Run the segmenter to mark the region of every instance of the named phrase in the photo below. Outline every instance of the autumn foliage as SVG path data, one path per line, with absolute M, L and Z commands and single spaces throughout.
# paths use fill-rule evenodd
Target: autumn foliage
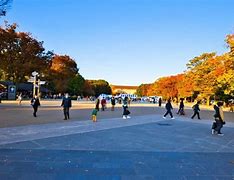
M 30 77 L 32 72 L 35 71 L 39 72 L 41 80 L 46 81 L 46 86 L 51 92 L 56 93 L 63 93 L 68 92 L 73 95 L 97 95 L 100 93 L 105 92 L 106 88 L 111 94 L 109 83 L 105 82 L 101 80 L 97 81 L 88 81 L 83 78 L 79 71 L 76 61 L 67 55 L 62 55 L 56 54 L 51 51 L 45 51 L 45 48 L 43 46 L 43 42 L 36 39 L 29 33 L 17 31 L 17 24 L 11 24 L 11 25 L 6 22 L 4 27 L 0 27 L 0 80 L 7 81 L 13 81 L 17 86 L 17 83 L 22 83 L 26 82 Z
M 230 48 L 230 51 L 221 55 L 217 55 L 215 52 L 209 53 L 204 53 L 190 60 L 187 64 L 187 69 L 184 73 L 172 76 L 158 78 L 154 83 L 146 85 L 139 86 L 138 91 L 143 96 L 154 95 L 163 96 L 164 99 L 171 98 L 175 99 L 184 98 L 188 98 L 193 99 L 197 98 L 202 99 L 206 99 L 208 103 L 212 99 L 220 99 L 224 100 L 229 98 L 233 98 L 234 94 L 234 33 L 226 37 L 227 46 Z

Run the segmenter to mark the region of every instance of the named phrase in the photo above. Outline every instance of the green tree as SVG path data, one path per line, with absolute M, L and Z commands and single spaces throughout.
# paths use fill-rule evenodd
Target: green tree
M 96 98 L 97 97 L 101 94 L 112 94 L 112 91 L 110 86 L 108 82 L 104 80 L 89 80 L 90 85 L 91 84 L 93 90 L 94 90 Z
M 80 74 L 76 74 L 75 77 L 74 77 L 71 79 L 70 80 L 68 83 L 68 92 L 73 95 L 83 95 L 84 90 L 85 80 Z
M 90 80 L 85 80 L 84 88 L 83 93 L 84 96 L 95 96 L 95 93 L 93 88 L 90 82 L 88 81 Z

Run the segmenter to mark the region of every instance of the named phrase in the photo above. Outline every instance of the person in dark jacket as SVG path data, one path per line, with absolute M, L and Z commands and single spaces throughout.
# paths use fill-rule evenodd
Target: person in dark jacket
M 111 102 L 111 106 L 112 104 L 111 111 L 115 111 L 114 110 L 116 104 L 116 101 L 114 97 L 112 95 Z
M 212 134 L 215 134 L 223 136 L 223 133 L 221 133 L 221 129 L 225 123 L 224 119 L 224 115 L 222 107 L 223 106 L 223 102 L 218 102 L 217 105 L 214 105 L 215 114 L 214 115 L 215 121 L 212 126 Z
M 200 101 L 199 101 L 192 107 L 194 112 L 194 113 L 192 117 L 190 118 L 193 119 L 197 114 L 198 119 L 200 119 L 200 113 L 199 115 L 200 108 L 199 107 Z
M 163 117 L 165 120 L 166 118 L 166 117 L 169 113 L 170 115 L 172 120 L 173 119 L 174 119 L 172 112 L 173 107 L 172 107 L 170 98 L 167 102 L 165 107 L 167 111 Z
M 177 113 L 177 114 L 181 115 L 185 115 L 184 110 L 184 105 L 183 100 L 185 99 L 180 99 L 180 102 L 179 109 Z
M 68 94 L 69 93 L 66 93 L 64 98 L 63 98 L 61 106 L 63 107 L 64 116 L 64 120 L 70 119 L 69 110 L 72 106 L 71 99 Z
M 161 107 L 162 102 L 162 98 L 160 96 L 159 101 L 159 107 Z
M 98 98 L 97 98 L 95 103 L 95 107 L 99 112 L 100 107 L 99 109 L 100 102 L 100 99 Z
M 38 97 L 36 96 L 34 96 L 31 100 L 31 104 L 34 110 L 33 115 L 34 117 L 38 117 L 37 116 L 36 114 L 38 110 L 38 106 L 40 106 L 40 102 Z

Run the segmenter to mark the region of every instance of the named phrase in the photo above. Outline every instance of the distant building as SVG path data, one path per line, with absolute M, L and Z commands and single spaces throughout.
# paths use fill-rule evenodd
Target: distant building
M 117 85 L 110 85 L 110 86 L 112 90 L 112 94 L 135 94 L 137 90 L 138 86 L 131 86 Z

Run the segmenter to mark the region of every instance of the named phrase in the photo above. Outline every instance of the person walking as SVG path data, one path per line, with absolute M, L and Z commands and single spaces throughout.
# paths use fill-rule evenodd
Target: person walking
M 103 99 L 101 101 L 102 111 L 105 111 L 106 107 L 106 100 L 103 96 Z
M 171 100 L 169 98 L 165 106 L 165 107 L 167 111 L 163 117 L 165 120 L 166 118 L 166 117 L 169 113 L 171 117 L 171 119 L 175 119 L 173 116 L 172 112 L 173 108 L 171 104 Z
M 97 122 L 97 115 L 98 111 L 95 107 L 95 109 L 93 109 L 92 114 L 92 120 L 93 122 Z
M 95 104 L 96 107 L 95 107 L 99 112 L 100 107 L 99 109 L 100 104 L 100 100 L 101 99 L 97 98 Z
M 126 96 L 123 101 L 123 119 L 125 119 L 132 118 L 129 116 L 130 112 L 128 109 L 128 97 Z
M 40 106 L 40 102 L 38 97 L 35 95 L 31 100 L 31 104 L 33 108 L 34 111 L 33 114 L 34 117 L 38 117 L 37 116 L 36 114 L 38 110 L 38 106 Z
M 162 102 L 162 98 L 160 96 L 158 103 L 159 103 L 159 107 L 161 107 Z
M 181 98 L 180 101 L 179 109 L 177 113 L 177 114 L 181 115 L 185 115 L 184 110 L 184 104 L 183 100 L 185 99 Z
M 200 110 L 199 106 L 200 102 L 201 101 L 197 101 L 197 103 L 192 107 L 194 112 L 193 116 L 190 118 L 193 119 L 197 114 L 198 119 L 201 119 L 200 116 L 199 112 Z
M 64 120 L 70 119 L 70 116 L 69 111 L 72 106 L 71 99 L 68 94 L 69 93 L 66 93 L 62 101 L 61 107 L 62 105 L 63 109 L 64 115 Z
M 111 102 L 111 106 L 112 104 L 111 111 L 114 111 L 116 103 L 116 101 L 114 97 L 112 95 Z
M 22 93 L 18 95 L 18 105 L 21 105 L 22 101 Z
M 222 136 L 225 134 L 221 133 L 221 130 L 223 126 L 225 123 L 224 119 L 224 115 L 222 107 L 223 106 L 223 102 L 218 102 L 217 105 L 214 105 L 215 114 L 214 115 L 215 121 L 212 126 L 212 134 L 216 134 Z

